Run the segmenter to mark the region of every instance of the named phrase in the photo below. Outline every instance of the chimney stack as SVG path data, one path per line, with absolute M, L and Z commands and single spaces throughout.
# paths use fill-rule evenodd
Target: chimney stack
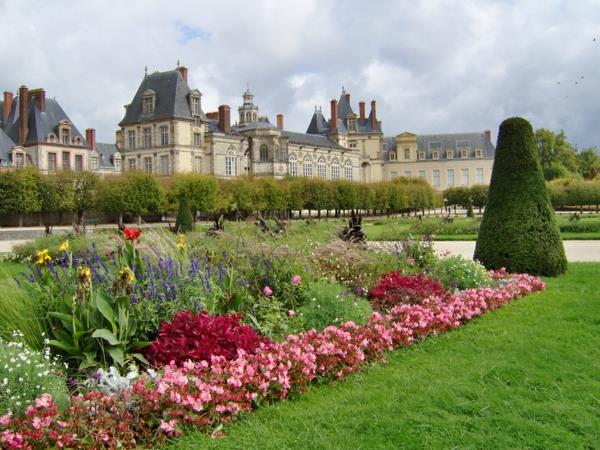
M 227 105 L 220 105 L 218 109 L 219 124 L 218 126 L 220 131 L 224 133 L 230 133 L 230 107 Z
M 219 121 L 219 113 L 218 111 L 214 111 L 212 112 L 208 112 L 205 114 L 208 119 L 215 120 Z
M 13 100 L 13 93 L 11 92 L 5 91 L 4 94 L 3 113 L 3 117 L 2 115 L 3 121 L 9 120 L 8 119 L 8 117 L 12 108 Z
M 366 115 L 365 114 L 365 103 L 364 101 L 360 101 L 359 104 L 359 116 L 360 120 L 365 120 Z
M 27 137 L 28 129 L 28 115 L 29 111 L 28 106 L 28 88 L 23 84 L 19 89 L 19 144 L 24 144 Z
M 491 142 L 491 131 L 489 130 L 485 130 L 484 133 L 484 140 L 487 142 Z
M 281 130 L 285 129 L 284 128 L 284 115 L 282 114 L 277 114 L 277 128 Z
M 345 96 L 345 98 L 348 104 L 350 104 L 350 93 L 346 93 Z
M 376 101 L 372 99 L 371 104 L 371 125 L 374 131 L 375 130 L 377 129 L 376 105 Z
M 330 131 L 333 132 L 337 132 L 338 110 L 338 105 L 337 101 L 338 100 L 332 99 L 330 103 L 331 103 L 331 120 Z
M 177 69 L 180 73 L 183 79 L 187 82 L 188 70 L 189 69 L 184 66 L 181 66 L 177 67 Z
M 41 88 L 37 89 L 36 89 L 29 91 L 29 95 L 37 101 L 40 112 L 45 112 L 45 90 Z
M 96 142 L 95 129 L 91 128 L 87 128 L 89 129 L 86 129 L 86 140 L 92 150 L 96 150 Z

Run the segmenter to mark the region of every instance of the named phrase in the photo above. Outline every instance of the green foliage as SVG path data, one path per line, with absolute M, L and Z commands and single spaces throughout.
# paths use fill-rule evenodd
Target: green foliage
M 589 148 L 578 152 L 577 157 L 579 162 L 580 170 L 581 175 L 586 179 L 593 179 L 597 177 L 600 173 L 600 157 L 597 152 L 596 148 Z
M 8 339 L 0 338 L 0 414 L 4 414 L 9 411 L 16 415 L 23 414 L 26 407 L 43 393 L 49 393 L 56 402 L 60 409 L 65 410 L 69 405 L 69 397 L 65 378 L 58 360 L 50 356 L 49 348 L 45 347 L 40 351 L 33 350 L 26 345 L 21 333 L 16 332 Z
M 399 261 L 401 267 L 407 268 L 409 272 L 418 272 L 430 270 L 436 263 L 437 259 L 430 236 L 416 237 L 416 238 L 409 234 L 408 238 L 404 239 L 394 250 L 394 254 Z
M 176 220 L 176 224 L 178 228 L 178 231 L 185 233 L 193 230 L 194 219 L 192 215 L 187 197 L 181 196 L 179 199 L 179 203 L 177 215 Z
M 260 296 L 254 299 L 253 304 L 245 316 L 248 323 L 259 331 L 263 335 L 275 340 L 284 340 L 288 335 L 296 333 L 302 330 L 302 321 L 296 314 L 294 310 L 286 310 L 283 304 L 274 297 Z
M 455 256 L 451 256 L 439 259 L 433 268 L 430 278 L 437 278 L 446 289 L 455 289 L 462 290 L 471 288 L 488 287 L 492 286 L 493 282 L 487 271 L 483 265 L 476 261 L 466 259 L 459 255 Z
M 482 209 L 486 204 L 489 186 L 485 185 L 473 185 L 470 189 L 470 194 L 473 207 L 479 208 L 480 213 Z
M 192 212 L 205 212 L 214 211 L 217 198 L 217 182 L 215 177 L 206 175 L 196 174 L 184 174 L 173 177 L 171 191 L 175 198 L 186 197 L 189 202 L 189 207 Z
M 330 283 L 326 281 L 320 281 L 310 284 L 308 292 L 308 301 L 299 309 L 301 318 L 304 324 L 305 329 L 309 329 L 314 328 L 319 331 L 330 325 L 339 325 L 347 321 L 352 321 L 358 324 L 364 325 L 366 321 L 373 311 L 369 303 L 364 297 L 360 297 L 338 285 Z
M 91 172 L 76 172 L 74 176 L 73 185 L 73 209 L 78 215 L 78 221 L 81 221 L 85 212 L 91 209 L 94 205 L 94 197 L 99 181 L 98 175 Z
M 458 206 L 462 207 L 467 208 L 472 205 L 472 199 L 471 188 L 464 186 L 460 186 L 458 187 L 452 187 L 444 191 L 444 196 L 445 202 L 447 206 Z
M 161 188 L 155 177 L 147 173 L 132 172 L 124 174 L 121 179 L 122 185 L 121 189 L 122 199 L 121 198 L 123 208 L 121 212 L 137 215 L 150 212 L 159 212 L 163 205 L 164 200 Z
M 550 275 L 562 274 L 566 269 L 566 259 L 559 231 L 544 180 L 531 126 L 524 118 L 510 118 L 501 123 L 486 209 L 483 216 L 475 252 L 475 259 L 479 260 L 489 269 L 497 269 L 504 267 L 511 272 Z

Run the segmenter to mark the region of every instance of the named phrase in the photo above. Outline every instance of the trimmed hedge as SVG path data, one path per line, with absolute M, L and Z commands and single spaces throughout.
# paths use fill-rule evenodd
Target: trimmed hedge
M 511 272 L 553 276 L 566 272 L 567 263 L 559 231 L 544 179 L 534 138 L 533 130 L 529 122 L 522 118 L 515 117 L 505 120 L 500 126 L 496 152 L 486 208 L 483 216 L 475 251 L 475 259 L 480 261 L 489 269 L 497 269 L 504 267 Z

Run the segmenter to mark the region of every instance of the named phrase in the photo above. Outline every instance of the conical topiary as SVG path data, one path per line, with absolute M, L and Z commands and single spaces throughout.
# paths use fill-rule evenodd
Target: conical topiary
M 529 122 L 522 118 L 507 118 L 500 126 L 492 175 L 485 209 L 481 224 L 474 257 L 490 269 L 498 269 L 504 267 L 510 272 L 524 273 L 553 276 L 566 272 L 567 263 L 561 238 L 547 189 L 535 144 L 533 131 Z
M 176 220 L 176 224 L 178 232 L 182 232 L 184 233 L 192 230 L 193 226 L 193 217 L 190 208 L 189 203 L 186 197 L 182 196 L 179 200 L 178 210 Z

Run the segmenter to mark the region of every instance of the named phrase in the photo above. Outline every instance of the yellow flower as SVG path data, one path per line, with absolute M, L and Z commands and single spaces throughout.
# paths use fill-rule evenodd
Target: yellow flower
M 179 234 L 178 239 L 177 247 L 182 251 L 185 249 L 185 235 L 183 234 Z
M 68 239 L 61 243 L 61 244 L 59 247 L 59 252 L 64 252 L 69 250 L 69 243 Z
M 91 281 L 92 273 L 91 274 L 91 269 L 89 267 L 81 266 L 82 267 L 78 267 L 77 272 L 78 279 L 82 282 L 87 282 Z
M 48 249 L 45 249 L 41 250 L 36 253 L 36 257 L 35 264 L 43 266 L 44 265 L 48 264 L 52 259 L 49 254 L 49 253 Z
M 123 280 L 127 281 L 127 283 L 132 283 L 135 279 L 135 275 L 133 271 L 130 268 L 126 267 L 122 267 L 119 272 L 119 278 Z

